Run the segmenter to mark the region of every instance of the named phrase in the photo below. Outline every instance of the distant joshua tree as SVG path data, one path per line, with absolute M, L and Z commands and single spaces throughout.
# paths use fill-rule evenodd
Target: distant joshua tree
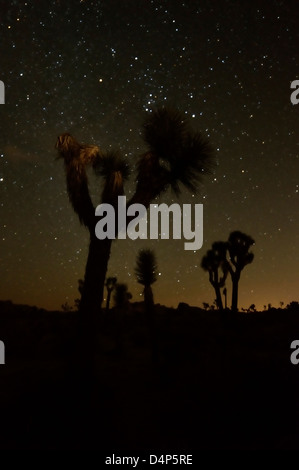
M 239 231 L 236 231 L 231 233 L 227 242 L 216 242 L 212 244 L 212 249 L 210 249 L 202 259 L 201 266 L 204 270 L 209 272 L 209 280 L 215 290 L 216 296 L 216 304 L 219 310 L 223 310 L 223 306 L 220 289 L 224 287 L 228 272 L 230 273 L 232 281 L 232 301 L 231 310 L 236 312 L 238 308 L 238 285 L 241 273 L 241 272 L 247 264 L 251 263 L 254 257 L 253 253 L 248 250 L 255 242 L 251 237 Z M 226 299 L 227 291 L 225 287 L 222 292 L 225 296 L 225 309 L 226 307 Z
M 107 312 L 109 309 L 110 301 L 112 292 L 115 288 L 117 281 L 117 277 L 109 277 L 106 279 L 105 286 L 107 290 L 106 309 Z
M 216 303 L 219 310 L 223 310 L 223 306 L 220 288 L 224 287 L 226 279 L 228 272 L 228 267 L 226 257 L 227 244 L 224 242 L 216 242 L 212 244 L 212 249 L 208 250 L 206 254 L 202 259 L 201 266 L 204 270 L 209 272 L 209 280 L 212 286 L 214 287 L 216 296 Z
M 89 230 L 90 237 L 89 252 L 85 270 L 84 285 L 79 310 L 80 336 L 81 349 L 85 351 L 87 359 L 94 356 L 93 350 L 95 342 L 95 321 L 99 307 L 102 303 L 104 287 L 112 241 L 110 238 L 98 239 L 95 234 L 95 226 L 99 219 L 95 215 L 95 209 L 89 193 L 86 167 L 91 164 L 96 174 L 103 178 L 104 182 L 100 202 L 111 204 L 115 209 L 115 220 L 118 220 L 117 202 L 119 196 L 124 194 L 124 183 L 129 175 L 129 169 L 126 161 L 116 152 L 104 152 L 96 146 L 81 144 L 67 132 L 58 137 L 56 145 L 58 156 L 63 159 L 66 173 L 66 180 L 68 195 L 73 208 L 82 224 Z M 147 209 L 153 199 L 163 193 L 170 186 L 178 196 L 181 184 L 194 193 L 197 189 L 202 176 L 211 171 L 212 153 L 209 142 L 199 133 L 193 132 L 188 126 L 183 115 L 175 111 L 171 111 L 163 108 L 151 113 L 144 123 L 143 128 L 143 139 L 149 149 L 140 157 L 137 167 L 136 190 L 126 205 L 130 206 L 135 203 L 143 204 Z
M 153 295 L 151 286 L 157 279 L 157 265 L 155 256 L 153 251 L 148 249 L 144 249 L 139 251 L 137 258 L 135 270 L 136 277 L 138 282 L 144 286 L 144 292 L 143 290 L 145 304 L 147 310 L 151 310 L 154 303 L 153 299 Z
M 256 308 L 255 304 L 251 304 L 248 309 L 247 311 L 250 312 L 256 312 Z
M 132 298 L 132 293 L 128 292 L 128 288 L 127 284 L 123 283 L 116 283 L 114 286 L 114 298 L 113 296 L 115 306 L 118 308 L 122 308 L 126 306 L 131 298 Z
M 241 273 L 245 266 L 253 261 L 254 255 L 253 253 L 249 251 L 250 247 L 255 243 L 253 239 L 249 236 L 239 231 L 235 231 L 230 234 L 227 244 L 227 247 L 229 256 L 228 263 L 228 269 L 231 276 L 232 282 L 232 305 L 231 307 L 232 311 L 237 312 L 238 308 L 238 286 Z

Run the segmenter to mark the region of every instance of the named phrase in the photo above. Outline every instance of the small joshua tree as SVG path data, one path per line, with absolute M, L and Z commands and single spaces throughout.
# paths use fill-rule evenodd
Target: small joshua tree
M 107 312 L 109 309 L 110 301 L 112 292 L 115 288 L 117 282 L 117 278 L 115 277 L 108 277 L 106 280 L 105 284 L 107 291 L 106 310 Z
M 216 296 L 216 303 L 219 310 L 223 310 L 223 306 L 220 288 L 224 287 L 226 279 L 228 272 L 228 268 L 227 264 L 226 255 L 227 246 L 225 242 L 214 242 L 211 248 L 202 259 L 201 266 L 205 271 L 208 271 L 209 275 L 209 280 L 212 286 L 214 287 Z
M 230 234 L 227 244 L 227 247 L 229 255 L 228 264 L 227 266 L 232 280 L 232 305 L 231 307 L 233 312 L 237 312 L 238 308 L 238 286 L 240 278 L 241 273 L 245 266 L 249 264 L 253 261 L 254 257 L 253 253 L 249 251 L 251 246 L 255 243 L 253 239 L 249 236 L 239 231 L 235 231 Z

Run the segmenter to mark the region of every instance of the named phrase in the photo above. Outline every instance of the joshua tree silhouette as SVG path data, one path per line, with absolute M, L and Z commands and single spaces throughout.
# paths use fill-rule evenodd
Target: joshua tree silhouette
M 123 283 L 116 283 L 114 287 L 114 303 L 117 308 L 122 308 L 126 306 L 128 302 L 132 297 L 132 293 L 128 292 L 128 288 L 127 284 Z
M 215 289 L 216 299 L 217 306 L 219 310 L 223 310 L 223 306 L 220 288 L 224 287 L 226 279 L 228 272 L 228 264 L 226 258 L 227 244 L 224 242 L 214 242 L 212 245 L 212 249 L 208 250 L 206 254 L 202 259 L 201 266 L 204 270 L 209 272 L 209 280 L 211 284 Z
M 69 134 L 65 133 L 58 137 L 56 145 L 58 156 L 64 160 L 68 195 L 73 208 L 77 214 L 81 223 L 88 228 L 90 236 L 89 252 L 85 270 L 84 285 L 79 309 L 80 329 L 82 348 L 89 351 L 89 355 L 93 355 L 93 350 L 95 338 L 95 321 L 99 306 L 102 304 L 104 285 L 111 248 L 112 240 L 107 238 L 100 240 L 95 236 L 95 227 L 97 220 L 95 216 L 95 208 L 90 197 L 86 172 L 86 166 L 91 163 L 95 173 L 104 178 L 104 182 L 101 198 L 101 202 L 112 204 L 115 208 L 117 222 L 117 197 L 124 194 L 123 184 L 129 173 L 128 165 L 118 152 L 103 152 L 98 147 L 80 144 Z M 150 202 L 170 186 L 178 196 L 180 193 L 180 184 L 195 193 L 202 176 L 206 173 L 210 172 L 212 164 L 212 152 L 210 144 L 200 133 L 192 131 L 182 115 L 176 111 L 161 108 L 151 113 L 143 125 L 143 139 L 149 150 L 139 158 L 135 192 L 128 202 L 128 206 L 134 203 L 139 203 L 149 208 Z
M 115 289 L 117 281 L 117 278 L 115 277 L 108 277 L 106 280 L 105 284 L 107 291 L 106 310 L 107 312 L 109 309 L 109 308 L 111 296 L 112 291 Z
M 227 309 L 227 288 L 225 287 L 224 286 L 223 293 L 225 300 L 225 309 Z
M 237 312 L 238 308 L 238 286 L 241 273 L 245 266 L 253 261 L 254 257 L 253 253 L 249 251 L 250 247 L 255 243 L 253 239 L 249 236 L 239 231 L 235 231 L 230 234 L 227 244 L 228 254 L 229 252 L 228 268 L 232 281 L 232 304 L 231 308 L 233 312 Z
M 153 251 L 148 249 L 144 249 L 139 251 L 137 258 L 135 270 L 136 277 L 138 282 L 144 286 L 144 291 L 143 291 L 146 310 L 148 311 L 152 310 L 153 304 L 154 306 L 153 295 L 151 286 L 157 279 L 157 265 L 155 255 Z
M 256 312 L 256 308 L 255 304 L 251 304 L 247 310 L 247 312 Z

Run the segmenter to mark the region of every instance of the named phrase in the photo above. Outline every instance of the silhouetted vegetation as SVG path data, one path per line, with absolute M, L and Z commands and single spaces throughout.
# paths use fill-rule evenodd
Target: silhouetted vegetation
M 226 255 L 227 245 L 225 242 L 214 242 L 212 247 L 202 259 L 201 266 L 204 270 L 209 272 L 209 280 L 212 286 L 214 287 L 216 296 L 216 301 L 218 309 L 222 311 L 223 307 L 220 288 L 224 287 L 226 279 L 228 272 L 228 264 L 226 259 Z
M 56 145 L 59 157 L 63 159 L 66 172 L 66 179 L 68 195 L 73 208 L 82 224 L 89 230 L 90 236 L 89 252 L 85 272 L 83 291 L 79 307 L 80 325 L 80 344 L 84 344 L 87 362 L 92 357 L 95 344 L 95 324 L 98 310 L 102 303 L 104 286 L 112 240 L 107 238 L 103 239 L 98 239 L 95 234 L 95 227 L 97 220 L 95 216 L 95 209 L 89 193 L 86 167 L 91 164 L 96 174 L 104 180 L 100 202 L 111 204 L 115 209 L 117 231 L 117 201 L 119 196 L 124 194 L 124 181 L 129 177 L 129 170 L 126 160 L 121 157 L 118 151 L 105 152 L 95 146 L 79 144 L 70 134 L 65 133 L 59 136 Z M 179 195 L 181 185 L 195 192 L 203 175 L 210 171 L 212 158 L 211 148 L 208 142 L 200 133 L 192 131 L 187 124 L 185 117 L 176 111 L 172 111 L 162 108 L 150 114 L 143 126 L 143 139 L 148 149 L 139 159 L 137 167 L 136 187 L 135 192 L 128 204 L 139 203 L 148 208 L 151 201 L 170 187 Z
M 115 277 L 109 277 L 106 279 L 105 286 L 107 290 L 106 310 L 107 311 L 109 310 L 110 300 L 112 292 L 115 288 L 117 282 L 117 278 Z
M 298 311 L 299 309 L 299 302 L 297 301 L 293 301 L 289 303 L 286 307 L 287 310 L 292 311 Z
M 250 247 L 255 243 L 253 239 L 249 236 L 239 231 L 235 231 L 230 234 L 228 241 L 228 248 L 229 258 L 228 269 L 231 276 L 232 282 L 232 303 L 231 308 L 235 313 L 238 309 L 238 287 L 241 273 L 245 266 L 253 261 L 254 255 L 253 253 L 249 251 Z
M 132 293 L 128 292 L 128 288 L 127 284 L 123 283 L 116 283 L 114 287 L 114 303 L 116 307 L 121 308 L 125 307 L 129 301 L 132 297 Z
M 254 254 L 248 250 L 255 242 L 251 237 L 239 231 L 235 231 L 231 233 L 227 242 L 217 242 L 213 243 L 212 247 L 202 259 L 201 266 L 204 270 L 209 272 L 209 280 L 215 290 L 216 298 L 216 303 L 219 310 L 223 310 L 223 306 L 220 289 L 224 287 L 228 272 L 230 273 L 232 282 L 232 297 L 231 310 L 236 313 L 238 309 L 238 286 L 241 273 L 245 266 L 253 261 Z M 226 287 L 223 292 L 226 300 L 227 291 Z

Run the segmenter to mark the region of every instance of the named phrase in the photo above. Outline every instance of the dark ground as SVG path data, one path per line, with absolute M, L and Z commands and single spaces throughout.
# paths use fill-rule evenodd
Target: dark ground
M 152 361 L 149 337 L 140 304 L 133 304 L 121 319 L 115 310 L 103 319 L 99 315 L 97 352 L 94 379 L 88 382 L 76 369 L 70 367 L 78 315 L 74 312 L 49 312 L 31 307 L 14 305 L 9 302 L 0 302 L 0 339 L 5 342 L 6 364 L 0 367 L 0 449 L 89 449 L 108 452 L 171 450 L 177 453 L 194 450 L 216 449 L 299 449 L 299 367 L 290 363 L 290 343 L 299 337 L 299 310 L 274 310 L 258 313 L 240 313 L 234 318 L 181 304 L 177 310 L 157 306 L 157 331 L 160 357 L 155 365 Z

